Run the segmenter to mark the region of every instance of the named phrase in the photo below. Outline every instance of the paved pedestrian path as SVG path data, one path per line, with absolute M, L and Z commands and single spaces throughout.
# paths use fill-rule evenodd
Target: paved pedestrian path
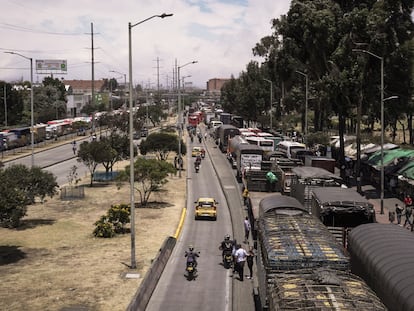
M 376 212 L 376 221 L 379 223 L 388 224 L 390 223 L 389 216 L 389 212 L 395 212 L 395 205 L 398 204 L 403 207 L 405 206 L 403 202 L 398 198 L 385 193 L 383 200 L 383 210 L 381 214 L 381 201 L 379 192 L 371 185 L 365 185 L 361 187 L 363 194 L 374 207 Z M 401 224 L 404 224 L 405 220 L 404 214 L 401 220 Z M 397 224 L 396 217 L 393 223 Z M 350 188 L 356 189 L 358 187 L 354 186 Z

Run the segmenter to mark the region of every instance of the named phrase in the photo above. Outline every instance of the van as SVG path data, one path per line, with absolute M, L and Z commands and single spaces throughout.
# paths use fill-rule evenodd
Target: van
M 223 124 L 223 122 L 216 120 L 212 120 L 211 122 L 211 126 L 213 130 L 213 131 L 217 128 Z
M 292 158 L 292 151 L 296 149 L 299 149 L 306 150 L 306 145 L 302 143 L 290 141 L 282 141 L 278 143 L 277 147 L 277 151 L 280 151 L 285 153 L 288 158 Z

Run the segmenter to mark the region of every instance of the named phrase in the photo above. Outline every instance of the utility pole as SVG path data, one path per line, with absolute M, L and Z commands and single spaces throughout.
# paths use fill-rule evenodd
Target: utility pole
M 4 106 L 5 118 L 5 127 L 7 127 L 7 100 L 6 89 L 7 85 L 5 81 L 4 86 L 4 104 L 5 108 Z
M 91 103 L 92 107 L 95 107 L 95 84 L 94 65 L 95 65 L 94 54 L 95 47 L 94 46 L 94 38 L 93 23 L 91 23 L 91 34 L 90 32 L 91 38 L 91 79 L 92 77 L 91 84 L 91 94 L 92 98 L 91 99 Z M 94 117 L 94 113 L 92 116 L 92 131 L 95 131 L 95 126 Z

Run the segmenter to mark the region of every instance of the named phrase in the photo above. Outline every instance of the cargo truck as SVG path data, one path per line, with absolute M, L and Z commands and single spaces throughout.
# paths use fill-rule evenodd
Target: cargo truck
M 257 266 L 259 309 L 266 310 L 279 310 L 275 308 L 269 309 L 272 305 L 274 290 L 275 276 L 294 270 L 325 268 L 341 271 L 349 271 L 349 259 L 344 250 L 335 240 L 331 234 L 322 223 L 307 212 L 295 198 L 273 194 L 261 200 L 259 207 L 257 251 Z M 295 282 L 290 285 L 295 287 Z

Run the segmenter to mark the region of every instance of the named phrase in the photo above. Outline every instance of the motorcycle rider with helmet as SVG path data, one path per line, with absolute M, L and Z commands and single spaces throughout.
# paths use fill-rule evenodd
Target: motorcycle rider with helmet
M 193 262 L 194 263 L 194 267 L 197 267 L 197 257 L 199 257 L 199 252 L 194 251 L 194 247 L 191 245 L 190 244 L 188 251 L 185 252 L 185 256 L 187 259 L 187 265 L 189 262 Z
M 230 235 L 228 233 L 224 238 L 224 240 L 222 241 L 220 246 L 219 249 L 222 250 L 222 258 L 224 262 L 224 257 L 226 253 L 228 253 L 232 254 L 234 250 L 236 242 L 235 241 L 230 239 Z

